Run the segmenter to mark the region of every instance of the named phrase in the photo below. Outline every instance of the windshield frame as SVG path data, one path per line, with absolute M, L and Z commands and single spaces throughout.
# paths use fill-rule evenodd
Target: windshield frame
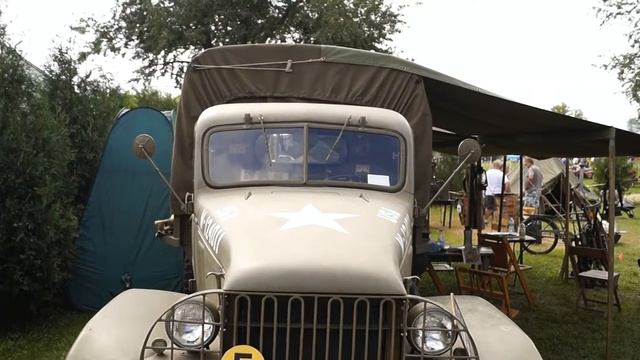
M 209 143 L 212 135 L 219 132 L 237 130 L 246 130 L 255 129 L 262 130 L 263 127 L 259 124 L 243 125 L 239 124 L 214 126 L 203 132 L 202 141 L 201 171 L 204 181 L 209 188 L 221 189 L 262 186 L 273 186 L 298 187 L 302 186 L 319 187 L 338 187 L 362 189 L 368 189 L 386 192 L 397 192 L 404 188 L 406 182 L 407 158 L 407 143 L 405 137 L 399 132 L 394 130 L 370 127 L 353 126 L 347 125 L 343 130 L 393 136 L 398 139 L 401 159 L 399 168 L 398 181 L 394 186 L 383 186 L 364 183 L 335 180 L 309 180 L 308 175 L 309 165 L 308 161 L 309 133 L 309 128 L 327 129 L 340 131 L 343 126 L 339 124 L 334 124 L 307 121 L 303 122 L 274 122 L 264 123 L 264 130 L 279 128 L 302 128 L 303 138 L 303 173 L 302 180 L 275 180 L 242 181 L 231 184 L 216 184 L 211 177 L 209 171 Z

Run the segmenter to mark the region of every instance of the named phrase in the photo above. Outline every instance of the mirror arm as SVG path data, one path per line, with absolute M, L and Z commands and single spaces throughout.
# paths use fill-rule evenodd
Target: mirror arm
M 472 156 L 476 152 L 474 150 L 469 152 L 469 153 L 460 163 L 457 167 L 451 174 L 449 177 L 433 196 L 431 198 L 425 207 L 421 211 L 421 216 L 426 214 L 428 209 L 432 204 L 438 197 L 444 189 L 446 189 L 453 179 L 455 175 L 457 175 L 467 163 Z
M 139 148 L 146 158 L 151 164 L 164 183 L 169 188 L 176 200 L 180 203 L 180 207 L 183 212 L 188 213 L 187 207 L 184 201 L 182 201 L 176 192 L 165 177 L 160 170 L 146 150 L 143 144 L 137 144 L 138 148 Z

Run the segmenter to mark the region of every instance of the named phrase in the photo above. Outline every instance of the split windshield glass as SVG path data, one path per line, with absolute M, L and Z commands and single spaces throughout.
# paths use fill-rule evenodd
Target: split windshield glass
M 281 183 L 292 183 L 327 184 L 357 186 L 395 187 L 401 182 L 402 152 L 401 138 L 391 133 L 373 132 L 336 128 L 309 128 L 305 140 L 305 129 L 301 127 L 258 128 L 216 131 L 208 137 L 208 181 L 215 186 L 247 185 L 254 183 L 276 184 Z

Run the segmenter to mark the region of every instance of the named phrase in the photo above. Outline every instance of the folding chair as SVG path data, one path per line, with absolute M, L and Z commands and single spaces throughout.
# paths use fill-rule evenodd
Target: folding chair
M 604 270 L 591 268 L 601 265 L 606 269 L 608 262 L 607 253 L 607 249 L 575 246 L 569 246 L 567 251 L 575 277 L 577 286 L 579 291 L 576 300 L 576 308 L 580 307 L 579 305 L 581 298 L 584 304 L 584 309 L 599 311 L 604 312 L 604 310 L 589 307 L 589 303 L 607 304 L 607 301 L 590 297 L 587 297 L 587 289 L 594 287 L 608 287 L 608 271 Z M 621 312 L 621 305 L 618 293 L 618 282 L 620 274 L 615 271 L 613 275 L 614 287 L 614 304 Z M 580 259 L 591 259 L 592 261 L 588 268 L 580 268 Z
M 484 247 L 488 247 L 492 249 L 494 254 L 490 260 L 489 270 L 495 272 L 504 274 L 508 284 L 510 276 L 515 276 L 514 281 L 518 281 L 527 300 L 529 305 L 533 304 L 533 297 L 523 273 L 523 270 L 520 266 L 508 240 L 507 236 L 503 235 L 480 233 L 482 234 L 478 234 L 478 245 Z

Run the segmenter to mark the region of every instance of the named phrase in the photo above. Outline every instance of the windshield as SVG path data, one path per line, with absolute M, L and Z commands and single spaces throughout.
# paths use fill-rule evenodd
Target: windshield
M 208 178 L 214 186 L 244 185 L 242 183 L 274 183 L 287 182 L 291 183 L 328 184 L 344 183 L 353 186 L 362 185 L 391 188 L 398 186 L 402 180 L 402 144 L 399 137 L 390 133 L 373 132 L 336 128 L 321 128 L 309 127 L 305 136 L 305 127 L 257 128 L 217 131 L 210 134 L 208 142 Z

